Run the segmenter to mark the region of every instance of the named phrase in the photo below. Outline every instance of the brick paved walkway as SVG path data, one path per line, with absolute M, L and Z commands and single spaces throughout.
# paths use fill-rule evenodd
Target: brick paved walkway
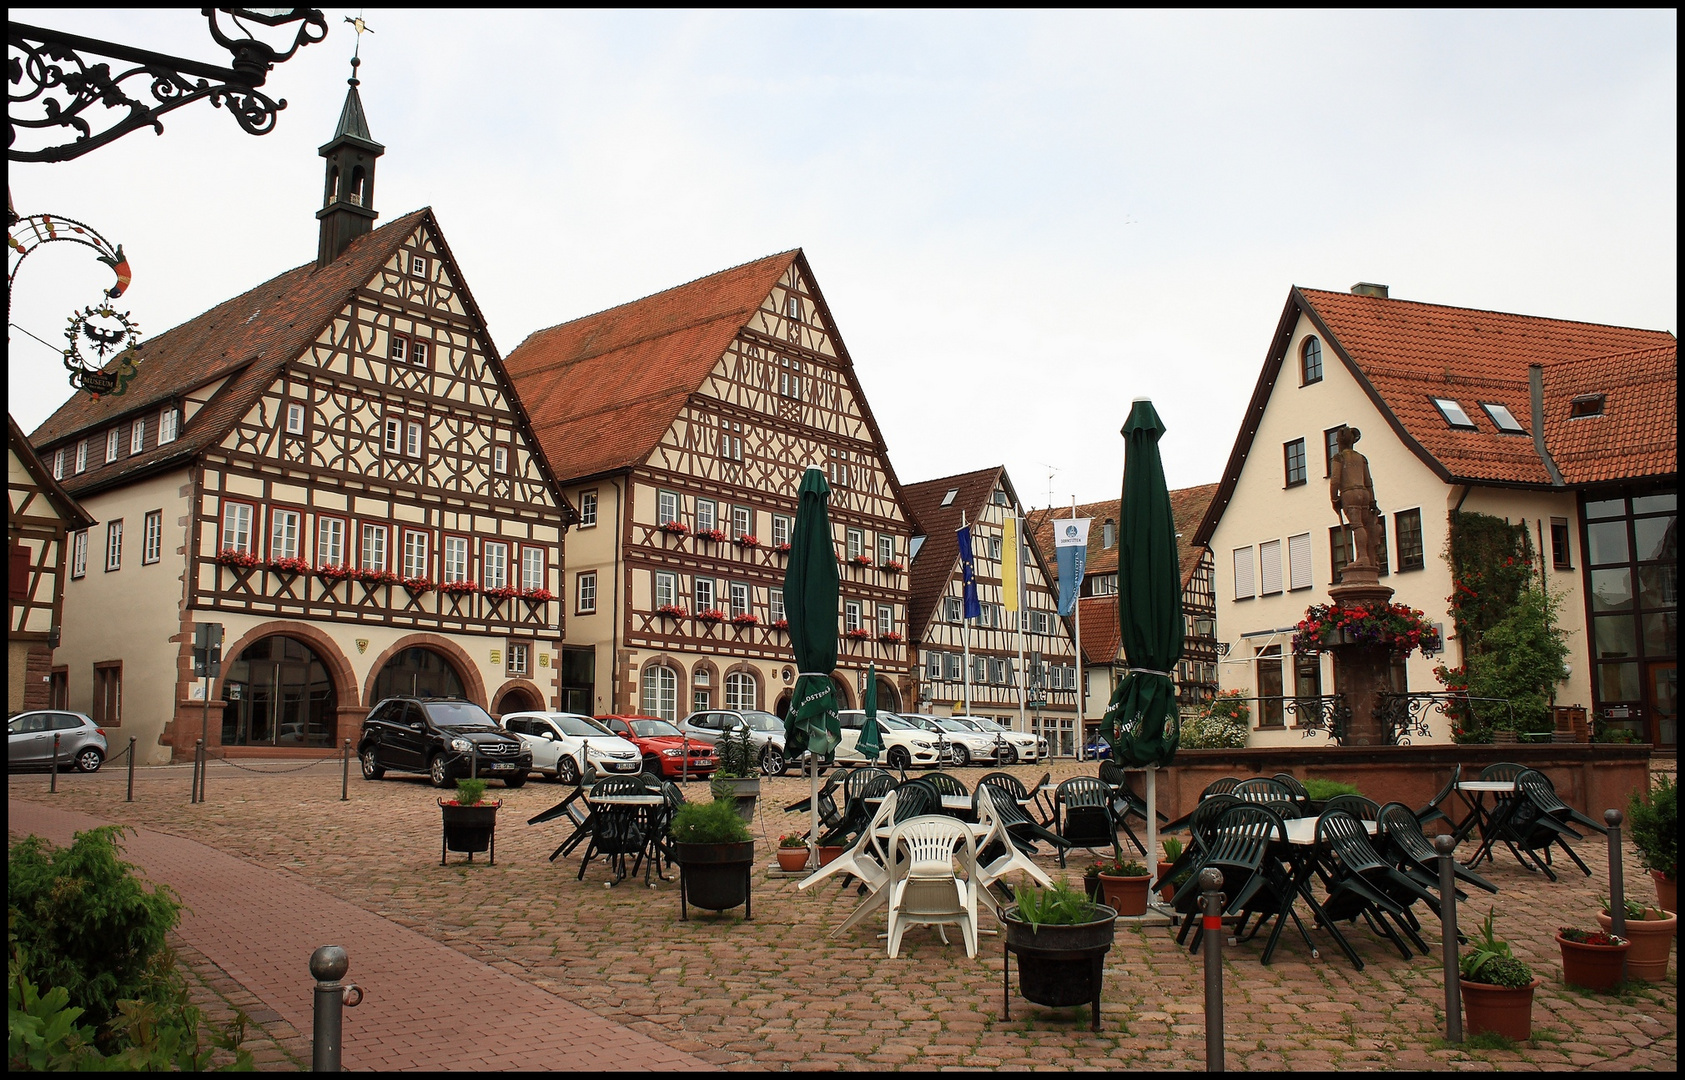
M 440 987 L 432 1020 L 403 1012 L 392 1019 L 430 1032 L 469 1014 L 456 997 L 471 981 L 491 987 L 479 1046 L 498 1047 L 527 1016 L 527 993 L 635 1034 L 706 1063 L 737 1069 L 1035 1068 L 1200 1069 L 1205 1061 L 1201 966 L 1160 929 L 1121 928 L 1107 963 L 1101 1032 L 1089 1033 L 1087 1010 L 1048 1010 L 1013 997 L 1011 1021 L 1002 1021 L 1000 940 L 987 936 L 975 960 L 923 929 L 910 931 L 899 961 L 885 957 L 881 917 L 838 939 L 826 936 L 856 904 L 854 891 L 828 886 L 800 894 L 792 881 L 755 877 L 755 920 L 695 913 L 680 923 L 675 882 L 604 889 L 608 872 L 597 862 L 576 882 L 577 860 L 545 861 L 560 836 L 555 826 L 527 827 L 524 820 L 555 802 L 567 790 L 545 782 L 491 792 L 502 799 L 497 865 L 438 864 L 438 794 L 416 778 L 351 779 L 350 801 L 341 803 L 338 764 L 252 763 L 212 766 L 207 804 L 189 805 L 187 767 L 140 770 L 134 803 L 125 803 L 122 772 L 61 776 L 54 796 L 42 774 L 9 777 L 14 835 L 31 808 L 47 804 L 189 838 L 240 861 L 218 904 L 261 905 L 273 879 L 312 889 L 321 911 L 335 901 L 378 924 L 408 928 L 427 941 L 426 976 L 407 975 L 398 994 L 374 986 L 373 957 L 349 940 L 353 979 L 370 988 L 370 1000 L 348 1015 L 348 1063 L 359 1038 L 387 1037 L 375 1003 L 410 1004 L 414 988 Z M 1592 836 L 1576 845 L 1596 873 L 1589 880 L 1570 868 L 1554 885 L 1519 869 L 1505 852 L 1485 873 L 1503 889 L 1495 899 L 1478 892 L 1461 909 L 1468 925 L 1496 904 L 1499 931 L 1543 981 L 1534 1004 L 1534 1040 L 1505 1050 L 1444 1045 L 1439 956 L 1404 958 L 1361 926 L 1348 935 L 1368 966 L 1359 973 L 1328 943 L 1314 960 L 1290 927 L 1270 968 L 1257 963 L 1262 939 L 1225 949 L 1227 1055 L 1230 1069 L 1676 1069 L 1676 975 L 1617 994 L 1588 994 L 1563 986 L 1554 929 L 1565 923 L 1590 926 L 1606 881 L 1603 839 Z M 259 995 L 283 1020 L 266 1027 L 267 1067 L 287 1067 L 288 1025 L 309 1031 L 307 953 L 329 938 L 312 933 L 265 978 L 291 996 L 290 1012 L 267 989 Z M 765 863 L 780 832 L 806 826 L 780 808 L 806 795 L 804 780 L 767 781 L 754 831 Z M 230 1004 L 264 972 L 256 960 L 208 971 L 185 959 Z M 598 1055 L 549 1058 L 545 1067 L 599 1067 L 631 1063 Z M 1629 844 L 1626 863 L 1632 896 L 1654 896 Z M 442 967 L 454 953 L 482 975 L 458 976 Z M 1068 763 L 1052 766 L 1055 780 L 1094 768 Z M 1438 949 L 1438 921 L 1424 912 L 1424 936 Z M 502 1059 L 465 1055 L 461 1065 L 506 1066 Z M 1055 877 L 1080 875 L 1078 859 L 1069 871 L 1041 862 Z M 1045 768 L 1010 770 L 1033 782 Z M 957 772 L 970 785 L 981 771 Z
M 352 1069 L 536 1070 L 557 1068 L 686 1070 L 711 1067 L 701 1060 L 607 1020 L 524 981 L 309 886 L 293 874 L 261 867 L 193 841 L 143 828 L 124 838 L 124 858 L 140 867 L 151 881 L 169 883 L 185 905 L 179 936 L 256 1001 L 299 1032 L 309 1033 L 313 998 L 307 958 L 318 944 L 343 944 L 353 957 L 349 978 L 366 991 L 360 1007 L 346 1010 L 343 1064 Z M 75 810 L 9 799 L 8 828 L 13 835 L 38 834 L 58 844 L 68 844 L 75 832 L 107 823 Z M 264 1012 L 252 1009 L 261 1027 Z

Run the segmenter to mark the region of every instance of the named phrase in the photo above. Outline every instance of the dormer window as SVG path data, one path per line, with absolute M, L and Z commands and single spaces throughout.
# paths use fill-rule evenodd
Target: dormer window
M 942 507 L 947 507 L 951 505 L 957 496 L 958 492 L 958 488 L 954 488 L 947 491 L 940 505 Z
M 1114 519 L 1108 518 L 1103 521 L 1102 536 L 1102 548 L 1108 550 L 1115 546 L 1116 542 L 1116 529 Z
M 1572 399 L 1570 405 L 1570 418 L 1580 418 L 1596 417 L 1604 415 L 1605 395 L 1601 394 L 1588 394 L 1578 396 Z
M 1472 430 L 1476 429 L 1476 426 L 1455 399 L 1437 398 L 1432 399 L 1434 403 L 1450 427 Z
M 1525 430 L 1507 407 L 1501 404 L 1481 402 L 1481 407 L 1499 430 L 1504 433 L 1517 434 L 1525 434 Z

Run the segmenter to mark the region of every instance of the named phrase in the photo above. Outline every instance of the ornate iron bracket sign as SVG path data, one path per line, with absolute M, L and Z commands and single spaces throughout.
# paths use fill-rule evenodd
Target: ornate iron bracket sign
M 64 351 L 64 360 L 71 384 L 97 398 L 105 394 L 121 396 L 136 372 L 140 327 L 129 318 L 129 313 L 116 311 L 108 305 L 88 307 L 71 317 L 65 333 L 69 345 Z M 97 359 L 82 356 L 81 345 L 83 338 L 90 343 Z M 108 366 L 106 356 L 114 351 L 119 353 Z
M 241 129 L 258 136 L 273 130 L 277 113 L 287 105 L 257 91 L 274 65 L 291 58 L 300 47 L 325 39 L 327 22 L 319 9 L 202 9 L 214 40 L 233 54 L 229 68 L 9 21 L 9 161 L 52 162 L 71 160 L 145 126 L 162 133 L 161 115 L 206 97 L 218 108 L 225 102 Z M 291 46 L 282 52 L 253 37 L 229 36 L 218 24 L 218 12 L 226 15 L 243 35 L 248 32 L 241 19 L 272 27 L 300 22 Z M 32 148 L 17 146 L 19 128 L 48 135 L 65 128 L 77 133 L 69 141 Z M 141 96 L 150 95 L 150 102 L 131 97 L 124 84 Z

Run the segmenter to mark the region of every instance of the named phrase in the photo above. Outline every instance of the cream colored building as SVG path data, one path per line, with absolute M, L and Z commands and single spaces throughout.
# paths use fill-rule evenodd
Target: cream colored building
M 1228 653 L 1219 666 L 1221 688 L 1255 696 L 1253 745 L 1312 745 L 1282 698 L 1336 693 L 1330 657 L 1293 655 L 1291 635 L 1311 603 L 1324 603 L 1348 541 L 1331 504 L 1327 477 L 1330 437 L 1342 424 L 1360 428 L 1385 529 L 1385 584 L 1395 589 L 1394 602 L 1411 605 L 1445 628 L 1447 655 L 1434 660 L 1413 653 L 1399 673 L 1411 691 L 1441 690 L 1432 668 L 1462 659 L 1447 607 L 1453 580 L 1444 553 L 1452 510 L 1474 511 L 1527 525 L 1550 587 L 1565 597 L 1561 612 L 1572 654 L 1556 702 L 1602 710 L 1658 742 L 1674 743 L 1673 641 L 1671 588 L 1634 598 L 1631 580 L 1676 562 L 1672 510 L 1676 477 L 1676 346 L 1672 334 L 1425 304 L 1389 298 L 1386 287 L 1360 284 L 1348 294 L 1292 289 L 1218 492 L 1195 538 L 1215 553 L 1217 625 Z M 1622 559 L 1604 539 L 1623 527 L 1641 542 L 1653 532 L 1659 539 Z M 1429 741 L 1449 740 L 1449 721 L 1431 712 Z M 1592 564 L 1623 568 L 1627 586 Z

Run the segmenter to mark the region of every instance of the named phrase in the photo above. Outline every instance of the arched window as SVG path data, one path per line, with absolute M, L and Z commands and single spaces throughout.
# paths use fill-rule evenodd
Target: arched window
M 741 672 L 734 672 L 726 676 L 725 685 L 725 704 L 728 709 L 741 710 L 757 708 L 757 693 L 755 683 L 751 675 Z
M 365 176 L 364 171 L 360 166 L 353 169 L 349 194 L 349 201 L 360 206 L 367 205 L 365 189 Z
M 1322 349 L 1319 340 L 1314 336 L 1308 336 L 1301 347 L 1302 386 L 1321 381 L 1323 376 Z
M 371 700 L 377 702 L 391 696 L 429 696 L 453 698 L 465 698 L 465 685 L 453 664 L 440 653 L 417 645 L 404 649 L 389 659 L 378 674 L 373 685 Z
M 296 639 L 272 635 L 251 644 L 223 671 L 223 745 L 311 746 L 332 747 L 338 738 L 337 696 L 325 665 L 311 648 Z
M 339 198 L 340 172 L 338 167 L 334 166 L 330 171 L 328 179 L 328 187 L 325 204 L 331 204 Z
M 644 667 L 642 675 L 642 714 L 673 722 L 677 721 L 677 676 L 673 669 L 664 666 L 653 665 Z

